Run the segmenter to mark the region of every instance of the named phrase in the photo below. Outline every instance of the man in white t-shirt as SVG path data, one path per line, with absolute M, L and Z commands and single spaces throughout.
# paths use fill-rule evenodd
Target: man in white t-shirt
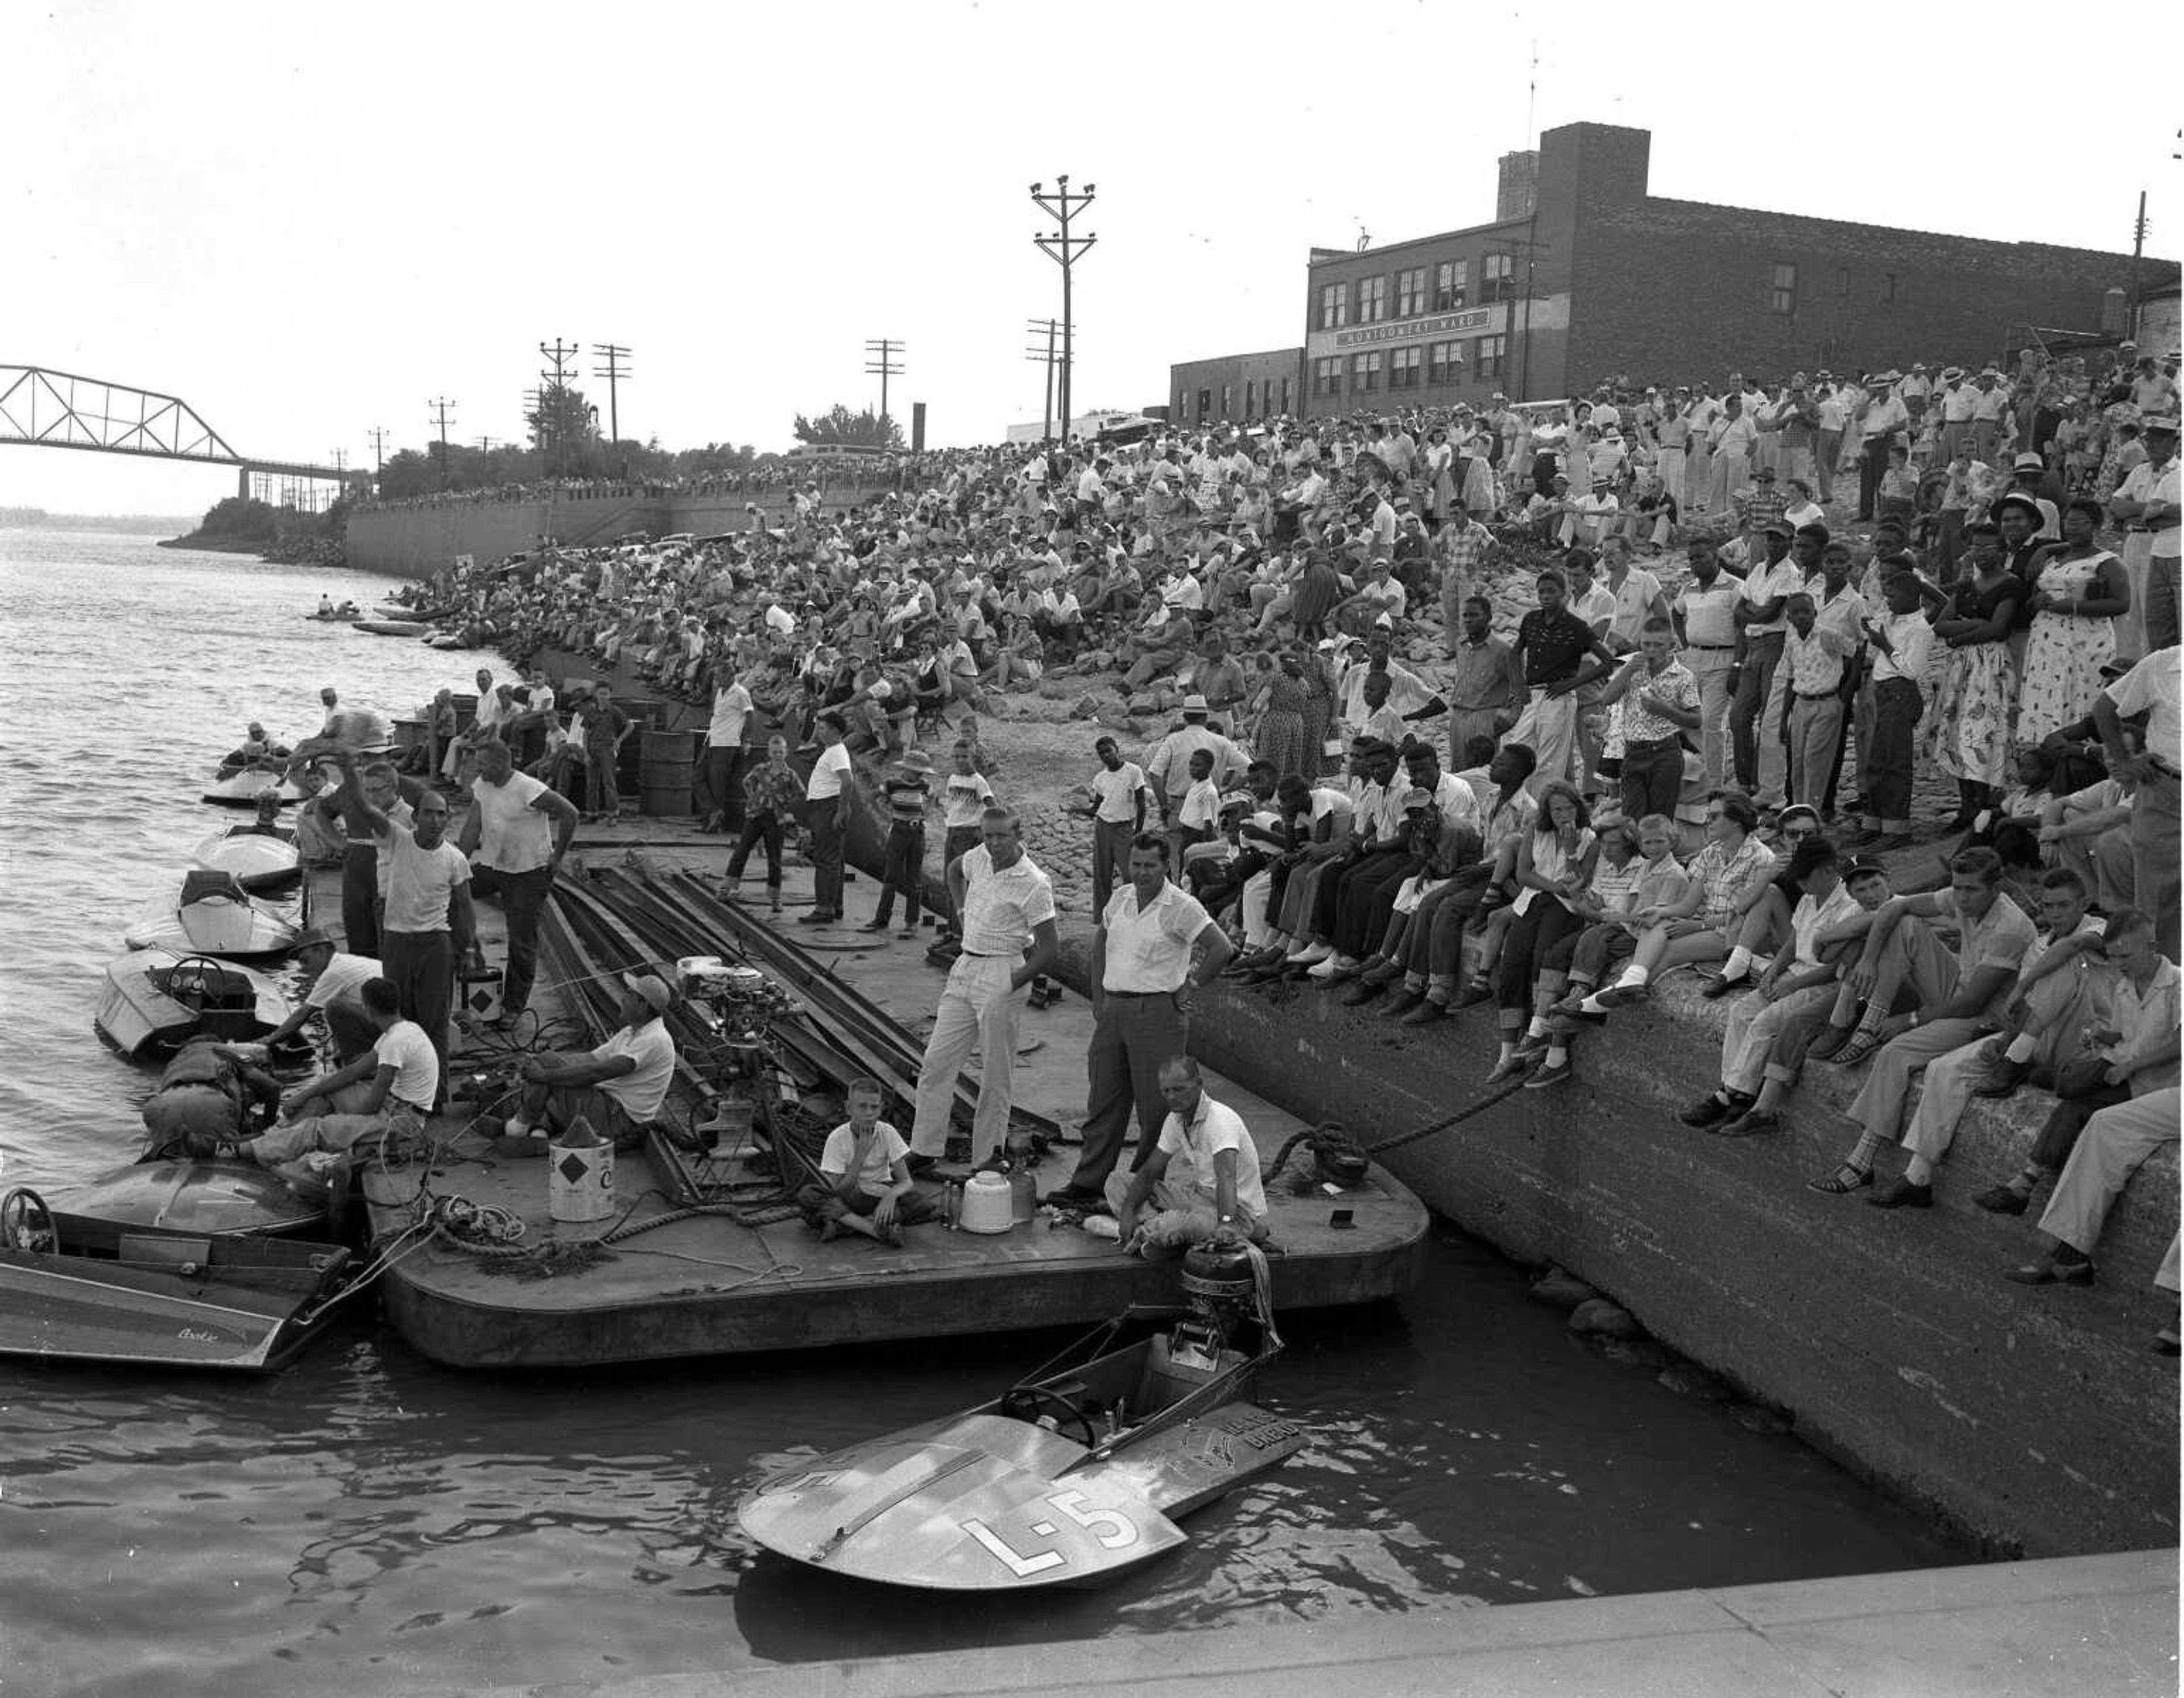
M 1101 765 L 1088 785 L 1094 799 L 1093 901 L 1095 912 L 1103 913 L 1116 887 L 1127 877 L 1127 858 L 1130 842 L 1144 829 L 1149 790 L 1145 776 L 1138 764 L 1123 760 L 1114 738 L 1103 736 L 1094 745 Z
M 473 863 L 477 889 L 500 896 L 505 923 L 506 958 L 503 978 L 503 1008 L 496 1024 L 511 1024 L 525 1008 L 535 978 L 539 918 L 555 873 L 572 840 L 578 817 L 575 804 L 528 773 L 516 772 L 507 744 L 496 742 L 481 747 L 472 804 L 456 845 Z
M 677 1050 L 663 1018 L 671 1005 L 672 994 L 666 983 L 652 974 L 625 975 L 616 1027 L 601 1044 L 585 1051 L 543 1053 L 524 1061 L 520 1072 L 525 1084 L 503 1132 L 510 1138 L 543 1138 L 566 1131 L 581 1116 L 603 1138 L 619 1145 L 632 1144 L 659 1114 L 674 1077 Z
M 323 1016 L 339 1060 L 346 1064 L 372 1047 L 377 1035 L 360 1002 L 361 988 L 366 981 L 385 976 L 379 959 L 337 950 L 329 933 L 315 927 L 299 933 L 294 946 L 296 958 L 307 977 L 304 997 L 280 1025 L 262 1041 L 277 1047 L 295 1034 L 315 1012 Z
M 346 1066 L 317 1078 L 282 1100 L 281 1122 L 265 1133 L 237 1145 L 242 1154 L 278 1173 L 289 1185 L 308 1194 L 322 1192 L 342 1157 L 365 1138 L 421 1131 L 440 1087 L 440 1062 L 432 1040 L 420 1026 L 400 1016 L 398 993 L 392 982 L 382 977 L 367 980 L 359 992 L 360 1005 L 378 1033 L 373 1048 Z
M 819 1161 L 819 1178 L 799 1189 L 795 1200 L 823 1240 L 833 1240 L 847 1230 L 896 1247 L 902 1244 L 901 1227 L 936 1219 L 938 1213 L 932 1197 L 917 1190 L 908 1170 L 909 1145 L 893 1125 L 879 1118 L 883 1104 L 883 1090 L 875 1079 L 852 1080 L 844 1096 L 850 1119 L 829 1133 Z
M 1184 1250 L 1209 1238 L 1223 1242 L 1267 1239 L 1267 1207 L 1256 1144 L 1240 1115 L 1205 1095 L 1198 1064 L 1187 1056 L 1177 1056 L 1162 1066 L 1159 1088 L 1169 1111 L 1152 1156 L 1134 1172 L 1117 1217 L 1124 1253 L 1154 1253 Z M 1149 1202 L 1155 1212 L 1140 1218 Z
M 748 689 L 734 672 L 724 670 L 721 680 L 716 680 L 702 771 L 703 784 L 711 808 L 702 830 L 733 833 L 740 829 L 743 809 L 740 780 L 744 758 L 745 730 L 755 704 Z
M 852 795 L 850 757 L 845 742 L 847 722 L 838 712 L 831 710 L 818 716 L 813 731 L 822 747 L 813 763 L 805 787 L 806 821 L 811 835 L 811 859 L 814 871 L 814 906 L 798 923 L 815 925 L 833 923 L 841 919 L 844 882 L 844 840 L 849 825 Z

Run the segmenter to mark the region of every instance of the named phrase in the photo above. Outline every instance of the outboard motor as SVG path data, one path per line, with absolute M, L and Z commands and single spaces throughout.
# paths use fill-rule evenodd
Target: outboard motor
M 1273 1341 L 1270 1283 L 1263 1277 L 1264 1255 L 1245 1244 L 1208 1241 L 1188 1250 L 1182 1263 L 1182 1280 L 1189 1310 L 1165 1334 L 1153 1341 L 1139 1401 L 1147 1414 L 1180 1400 L 1243 1360 L 1248 1352 L 1237 1340 L 1244 1328 L 1256 1323 L 1265 1340 Z

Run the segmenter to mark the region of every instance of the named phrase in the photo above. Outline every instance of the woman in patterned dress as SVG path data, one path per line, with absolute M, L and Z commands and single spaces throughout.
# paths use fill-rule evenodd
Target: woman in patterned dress
M 2115 655 L 2114 618 L 2129 609 L 2129 592 L 2120 560 L 2093 541 L 2102 509 L 2090 499 L 2071 501 L 2062 516 L 2063 542 L 2046 547 L 2036 557 L 2036 586 L 2028 604 L 2035 615 L 2026 649 L 2015 735 L 2020 745 L 2038 744 L 2051 732 L 2086 715 L 2101 687 L 2100 669 Z
M 1293 773 L 1311 781 L 1318 777 L 1318 745 L 1306 745 L 1306 710 L 1310 698 L 1304 678 L 1304 667 L 1296 650 L 1284 651 L 1267 688 L 1265 706 L 1256 727 L 1255 751 L 1259 759 L 1273 763 L 1278 777 Z
M 2009 777 L 2010 715 L 2016 699 L 2016 676 L 2008 641 L 2018 607 L 2027 593 L 2020 580 L 2009 569 L 1997 526 L 1985 521 L 1971 528 L 1971 574 L 1957 584 L 1952 604 L 1932 624 L 1946 649 L 1938 689 L 1925 721 L 1927 754 L 1937 769 L 1957 780 L 1960 810 L 1950 830 L 1966 829 Z
M 1325 770 L 1324 745 L 1334 717 L 1334 688 L 1328 654 L 1317 650 L 1301 651 L 1300 669 L 1305 699 L 1301 711 L 1304 745 L 1302 754 L 1304 775 L 1308 782 L 1316 783 Z

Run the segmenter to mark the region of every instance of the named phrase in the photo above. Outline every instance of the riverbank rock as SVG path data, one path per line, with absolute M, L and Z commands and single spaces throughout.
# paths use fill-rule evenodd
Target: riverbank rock
M 1532 1300 L 1567 1312 L 1599 1295 L 1596 1289 L 1557 1266 L 1551 1266 L 1547 1272 L 1529 1289 L 1528 1294 Z
M 1574 1332 L 1618 1339 L 1635 1339 L 1643 1335 L 1643 1329 L 1629 1311 L 1605 1298 L 1594 1297 L 1580 1303 L 1569 1316 L 1568 1327 Z
M 1688 1361 L 1678 1361 L 1663 1369 L 1657 1377 L 1657 1383 L 1671 1390 L 1708 1401 L 1729 1401 L 1732 1395 L 1730 1387 L 1718 1377 Z
M 1629 1339 L 1595 1335 L 1599 1354 L 1605 1359 L 1622 1366 L 1639 1369 L 1655 1374 L 1680 1360 L 1673 1351 L 1649 1338 Z

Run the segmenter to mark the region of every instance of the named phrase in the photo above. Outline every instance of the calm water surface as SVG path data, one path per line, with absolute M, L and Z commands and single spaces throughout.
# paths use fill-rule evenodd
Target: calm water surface
M 1190 1547 L 1106 1591 L 944 1608 L 758 1561 L 733 1526 L 733 1503 L 766 1462 L 963 1406 L 1041 1360 L 1050 1341 L 1021 1339 L 552 1378 L 462 1375 L 424 1361 L 366 1313 L 283 1375 L 259 1383 L 0 1365 L 0 1693 L 374 1693 L 456 1682 L 580 1681 L 787 1661 L 1791 1578 L 1951 1562 L 1964 1555 L 1807 1450 L 1591 1354 L 1523 1294 L 1527 1277 L 1478 1244 L 1438 1229 L 1427 1284 L 1398 1309 L 1295 1324 L 1266 1400 L 1313 1429 L 1315 1444 L 1278 1474 L 1198 1517 Z M 386 582 L 164 549 L 136 537 L 0 530 L 0 1146 L 8 1179 L 57 1190 L 129 1158 L 148 1076 L 104 1050 L 89 1026 L 99 966 L 142 900 L 223 818 L 194 799 L 210 766 L 254 716 L 291 740 L 315 727 L 321 684 L 357 704 L 404 712 L 443 684 L 463 688 L 476 659 L 301 621 L 323 590 L 370 605 Z

